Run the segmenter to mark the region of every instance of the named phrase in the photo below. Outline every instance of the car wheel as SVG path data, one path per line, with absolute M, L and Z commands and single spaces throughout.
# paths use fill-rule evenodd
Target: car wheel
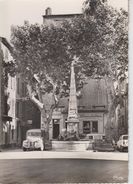
M 122 146 L 120 146 L 120 151 L 123 152 L 123 150 L 124 150 Z
M 27 151 L 27 148 L 23 147 L 23 151 Z
M 44 146 L 43 145 L 40 149 L 42 152 L 44 150 Z
M 118 146 L 115 148 L 119 151 L 120 151 L 120 147 Z
M 43 151 L 44 149 L 44 147 L 41 147 L 37 149 L 40 151 Z

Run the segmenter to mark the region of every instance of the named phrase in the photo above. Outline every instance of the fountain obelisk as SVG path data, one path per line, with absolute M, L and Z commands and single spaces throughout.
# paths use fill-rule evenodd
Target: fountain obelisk
M 79 128 L 78 110 L 77 103 L 76 88 L 75 78 L 74 65 L 74 61 L 72 61 L 71 66 L 71 72 L 70 87 L 69 103 L 68 111 L 67 126 L 67 132 L 69 135 L 73 135 L 74 134 L 78 137 L 79 132 L 78 128 L 79 130 L 78 126 Z

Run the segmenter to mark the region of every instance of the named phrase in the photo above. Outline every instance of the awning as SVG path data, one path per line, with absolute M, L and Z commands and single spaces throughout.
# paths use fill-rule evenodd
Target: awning
M 12 121 L 12 117 L 11 117 L 7 115 L 2 115 L 2 121 Z

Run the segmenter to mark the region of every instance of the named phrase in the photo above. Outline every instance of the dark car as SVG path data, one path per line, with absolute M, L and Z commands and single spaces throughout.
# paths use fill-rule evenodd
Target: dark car
M 105 151 L 110 152 L 111 151 L 115 151 L 115 148 L 111 140 L 95 140 L 93 143 L 92 147 L 94 151 Z

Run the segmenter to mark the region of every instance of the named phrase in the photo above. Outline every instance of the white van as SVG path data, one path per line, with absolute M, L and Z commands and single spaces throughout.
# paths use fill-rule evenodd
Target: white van
M 117 149 L 121 151 L 128 150 L 128 135 L 121 135 L 117 143 Z

